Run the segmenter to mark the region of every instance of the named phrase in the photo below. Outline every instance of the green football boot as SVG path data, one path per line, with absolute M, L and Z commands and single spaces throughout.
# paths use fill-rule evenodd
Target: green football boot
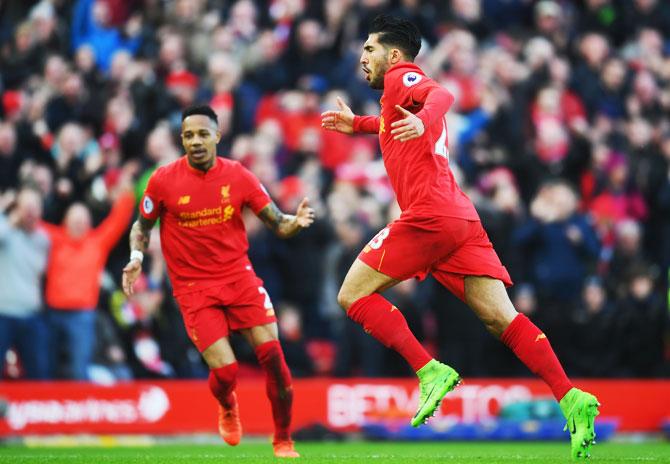
M 567 421 L 564 430 L 569 430 L 571 441 L 571 454 L 573 459 L 585 459 L 590 457 L 590 450 L 592 445 L 595 444 L 595 433 L 594 426 L 595 418 L 599 413 L 598 408 L 600 404 L 595 396 L 589 393 L 580 390 L 576 388 L 572 388 L 560 401 L 560 407 Z
M 416 372 L 420 382 L 420 397 L 417 411 L 411 421 L 412 427 L 418 427 L 427 421 L 429 417 L 433 416 L 435 412 L 439 407 L 444 396 L 455 388 L 461 381 L 460 375 L 452 368 L 433 359 Z

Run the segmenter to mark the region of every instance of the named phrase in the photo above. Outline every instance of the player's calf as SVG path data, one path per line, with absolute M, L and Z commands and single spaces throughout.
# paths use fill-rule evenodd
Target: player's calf
M 218 402 L 218 430 L 220 435 L 225 442 L 232 446 L 236 445 L 240 442 L 242 434 L 242 429 L 239 417 L 239 408 L 236 395 L 234 391 L 236 384 L 236 377 L 239 365 L 235 362 L 218 368 L 211 369 L 208 382 L 211 392 Z
M 290 427 L 291 421 L 293 392 L 291 375 L 284 358 L 283 352 L 278 340 L 272 340 L 257 346 L 255 350 L 258 361 L 265 373 L 266 377 L 266 392 L 271 404 L 273 418 L 275 430 L 274 441 L 279 442 L 290 441 Z

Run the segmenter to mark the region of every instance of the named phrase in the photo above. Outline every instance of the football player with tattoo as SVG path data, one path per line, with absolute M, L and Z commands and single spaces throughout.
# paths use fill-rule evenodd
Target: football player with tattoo
M 159 218 L 162 251 L 165 257 L 171 282 L 188 334 L 210 368 L 209 387 L 219 404 L 219 434 L 232 447 L 240 442 L 242 431 L 235 389 L 238 366 L 228 338 L 230 331 L 240 332 L 254 348 L 259 362 L 266 375 L 266 392 L 271 403 L 275 430 L 273 444 L 275 457 L 299 457 L 290 436 L 292 397 L 291 376 L 280 345 L 274 309 L 261 279 L 256 276 L 247 254 L 248 242 L 242 217 L 243 208 L 248 207 L 281 238 L 290 238 L 314 222 L 314 210 L 309 207 L 307 198 L 303 199 L 294 215 L 286 214 L 279 210 L 257 178 L 239 163 L 217 156 L 216 147 L 221 136 L 215 112 L 207 106 L 187 108 L 182 115 L 181 135 L 185 156 L 156 170 L 150 179 L 141 201 L 139 215 L 130 232 L 130 259 L 123 271 L 123 287 L 126 294 L 133 294 L 133 285 L 141 273 L 143 255 L 148 243 L 151 229 Z

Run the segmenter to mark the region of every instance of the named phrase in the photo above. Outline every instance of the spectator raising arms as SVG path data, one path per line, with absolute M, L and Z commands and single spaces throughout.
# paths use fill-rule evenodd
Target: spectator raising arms
M 47 341 L 48 335 L 46 322 L 44 316 L 41 287 L 50 245 L 48 237 L 38 226 L 42 213 L 42 200 L 38 191 L 25 187 L 16 196 L 16 205 L 9 215 L 5 213 L 14 200 L 15 192 L 9 191 L 0 196 L 0 266 L 3 275 L 0 281 L 0 371 L 4 365 L 6 352 L 11 346 L 15 347 L 25 370 L 25 377 L 31 379 L 48 379 L 49 362 Z
M 126 177 L 120 181 L 112 195 L 114 203 L 111 211 L 101 224 L 92 228 L 90 210 L 85 204 L 75 203 L 67 209 L 62 226 L 58 226 L 43 222 L 43 226 L 50 236 L 52 244 L 47 271 L 46 302 L 49 309 L 49 318 L 53 333 L 51 339 L 52 368 L 58 365 L 58 357 L 64 350 L 66 357 L 65 372 L 56 374 L 72 379 L 83 380 L 88 378 L 87 369 L 93 357 L 96 313 L 100 288 L 100 279 L 110 252 L 130 223 L 135 201 L 131 189 L 130 179 Z

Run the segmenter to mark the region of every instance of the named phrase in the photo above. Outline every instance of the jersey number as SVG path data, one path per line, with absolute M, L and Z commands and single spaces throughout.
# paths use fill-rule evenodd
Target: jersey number
M 377 250 L 378 249 L 382 246 L 384 240 L 388 237 L 390 233 L 390 228 L 386 227 L 379 232 L 369 243 L 370 248 Z
M 446 145 L 447 141 L 447 119 L 445 114 L 442 120 L 443 128 L 440 136 L 437 141 L 435 145 L 435 154 L 445 157 L 447 159 L 449 159 L 449 154 L 448 149 Z
M 264 308 L 268 310 L 273 309 L 273 306 L 269 295 L 264 287 L 258 287 L 258 290 L 260 294 L 264 295 Z

